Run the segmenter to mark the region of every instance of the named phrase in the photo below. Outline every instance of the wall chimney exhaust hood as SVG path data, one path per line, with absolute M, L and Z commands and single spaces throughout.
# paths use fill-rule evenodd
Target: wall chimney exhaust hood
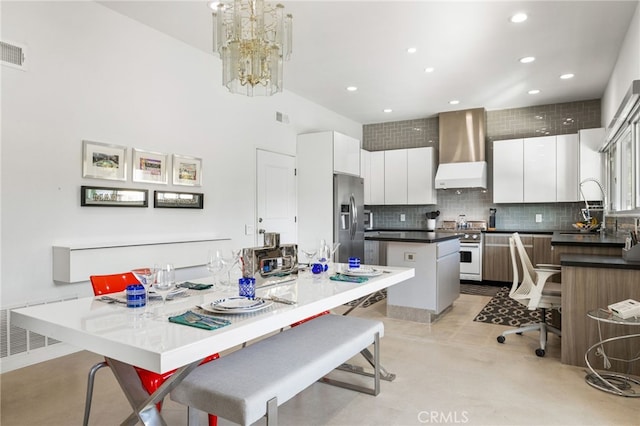
M 439 113 L 439 164 L 435 179 L 435 189 L 461 188 L 478 188 L 487 189 L 487 163 L 485 157 L 485 139 L 486 129 L 484 108 Z

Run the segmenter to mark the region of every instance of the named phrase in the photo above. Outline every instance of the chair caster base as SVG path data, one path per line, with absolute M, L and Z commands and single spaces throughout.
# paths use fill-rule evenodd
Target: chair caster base
M 545 355 L 545 350 L 540 348 L 539 348 L 535 350 L 535 354 L 539 357 L 544 357 Z
M 498 343 L 499 343 L 503 344 L 505 341 L 505 337 L 501 335 L 502 336 L 498 336 L 497 339 Z

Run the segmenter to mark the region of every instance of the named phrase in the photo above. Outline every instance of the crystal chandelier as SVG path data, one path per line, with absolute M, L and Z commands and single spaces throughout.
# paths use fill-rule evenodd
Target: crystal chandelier
M 280 4 L 273 5 L 260 0 L 234 0 L 233 3 L 219 3 L 213 17 L 213 50 L 219 54 L 223 63 L 223 84 L 233 93 L 245 94 L 249 96 L 260 95 L 271 95 L 282 90 L 283 60 L 288 60 L 291 53 L 292 16 L 284 13 L 284 6 Z

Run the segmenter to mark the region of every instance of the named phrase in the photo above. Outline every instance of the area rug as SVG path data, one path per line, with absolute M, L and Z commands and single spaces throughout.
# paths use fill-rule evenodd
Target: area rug
M 529 323 L 535 323 L 540 321 L 541 310 L 530 311 L 524 306 L 509 297 L 509 287 L 502 287 L 496 294 L 474 319 L 474 321 L 516 327 Z M 546 317 L 547 322 L 551 321 L 552 310 L 547 310 Z
M 369 298 L 361 305 L 360 306 L 361 308 L 365 308 L 385 299 L 387 296 L 387 289 L 383 289 L 369 296 Z M 345 304 L 345 306 L 352 306 L 356 305 L 358 301 L 356 300 Z
M 494 297 L 501 289 L 501 287 L 489 285 L 472 284 L 464 283 L 460 283 L 460 293 L 463 294 L 489 296 Z

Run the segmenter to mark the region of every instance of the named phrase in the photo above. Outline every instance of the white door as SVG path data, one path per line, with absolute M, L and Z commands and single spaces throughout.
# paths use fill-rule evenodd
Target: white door
M 262 246 L 263 242 L 262 232 L 276 232 L 280 234 L 280 243 L 297 243 L 296 210 L 296 194 L 295 157 L 288 155 L 257 149 L 257 191 L 257 244 Z

